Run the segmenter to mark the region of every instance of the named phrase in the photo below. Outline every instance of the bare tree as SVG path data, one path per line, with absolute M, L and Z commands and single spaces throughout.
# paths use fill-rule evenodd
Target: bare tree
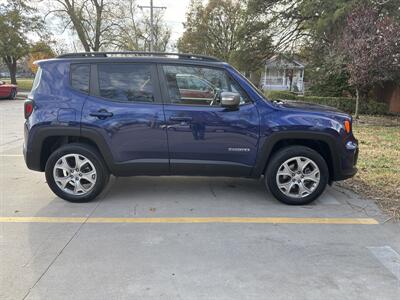
M 122 50 L 135 50 L 146 51 L 150 50 L 150 44 L 151 24 L 150 17 L 142 12 L 138 7 L 135 0 L 126 0 L 121 2 L 114 8 L 114 18 L 120 20 L 114 29 L 114 38 L 111 43 L 115 48 Z M 154 39 L 154 51 L 165 51 L 171 36 L 171 31 L 166 25 L 163 20 L 163 12 L 158 11 L 153 15 Z
M 63 21 L 64 29 L 69 28 L 75 31 L 85 51 L 99 51 L 104 46 L 110 43 L 110 33 L 116 25 L 116 23 L 113 17 L 113 10 L 118 1 L 108 0 L 53 0 L 48 2 L 50 8 L 47 15 L 54 14 L 60 18 Z
M 400 52 L 399 48 L 400 42 L 400 25 L 396 23 L 392 17 L 380 15 L 380 10 L 369 6 L 360 6 L 355 8 L 347 18 L 347 25 L 344 32 L 342 45 L 343 53 L 346 59 L 346 66 L 350 76 L 349 82 L 356 88 L 356 106 L 355 117 L 358 118 L 359 99 L 361 94 L 366 95 L 369 88 L 378 83 L 394 79 L 400 70 Z

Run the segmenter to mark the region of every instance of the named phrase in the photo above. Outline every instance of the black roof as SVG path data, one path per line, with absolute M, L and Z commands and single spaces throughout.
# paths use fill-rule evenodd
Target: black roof
M 88 58 L 86 59 L 95 58 L 133 58 L 142 57 L 165 58 L 178 59 L 194 61 L 215 62 L 221 62 L 220 60 L 214 57 L 208 56 L 183 53 L 154 52 L 129 51 L 125 51 L 123 52 L 83 52 L 63 54 L 58 56 L 57 58 L 76 58 L 81 59 Z

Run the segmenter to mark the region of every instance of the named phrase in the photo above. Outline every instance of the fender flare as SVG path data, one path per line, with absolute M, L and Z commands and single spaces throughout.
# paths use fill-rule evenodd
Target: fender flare
M 113 157 L 111 152 L 104 139 L 100 134 L 93 130 L 87 129 L 82 129 L 79 127 L 56 125 L 47 126 L 39 127 L 32 129 L 30 136 L 30 140 L 28 144 L 32 146 L 26 150 L 26 162 L 29 169 L 40 171 L 44 171 L 41 160 L 41 156 L 43 148 L 43 142 L 50 137 L 69 137 L 86 138 L 92 141 L 98 148 L 103 158 L 105 163 L 111 172 L 114 170 Z
M 265 140 L 262 145 L 259 145 L 258 156 L 254 167 L 252 173 L 251 177 L 259 178 L 262 175 L 268 162 L 272 155 L 272 151 L 275 145 L 279 142 L 286 140 L 303 140 L 318 141 L 323 142 L 328 145 L 332 159 L 332 177 L 335 178 L 340 169 L 340 154 L 339 147 L 336 141 L 335 137 L 328 133 L 322 132 L 298 131 L 284 131 L 282 132 L 275 132 L 265 138 Z

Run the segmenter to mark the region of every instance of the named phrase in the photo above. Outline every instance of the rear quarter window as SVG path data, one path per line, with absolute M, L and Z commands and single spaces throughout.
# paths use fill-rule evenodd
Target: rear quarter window
M 71 64 L 70 69 L 70 75 L 71 85 L 73 89 L 87 94 L 89 93 L 90 73 L 90 65 L 88 64 Z
M 31 91 L 32 91 L 36 90 L 40 83 L 41 78 L 42 74 L 42 70 L 39 66 L 38 68 L 32 85 Z

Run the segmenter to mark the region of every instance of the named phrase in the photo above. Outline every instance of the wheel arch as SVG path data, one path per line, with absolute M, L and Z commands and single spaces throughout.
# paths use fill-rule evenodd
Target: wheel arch
M 252 173 L 252 177 L 259 177 L 265 173 L 268 163 L 273 155 L 275 153 L 281 149 L 288 146 L 299 145 L 308 147 L 318 152 L 325 160 L 328 166 L 329 172 L 329 181 L 331 182 L 340 167 L 340 160 L 337 154 L 337 145 L 334 137 L 330 134 L 317 132 L 301 132 L 295 131 L 293 132 L 281 132 L 274 133 L 269 137 L 265 141 L 259 148 L 259 154 L 254 168 Z
M 50 155 L 57 149 L 63 145 L 73 143 L 78 143 L 87 144 L 95 148 L 99 152 L 109 171 L 113 171 L 113 160 L 112 155 L 107 146 L 103 138 L 98 134 L 90 130 L 86 130 L 81 132 L 80 128 L 75 128 L 53 127 L 46 128 L 41 128 L 37 130 L 33 137 L 33 146 L 30 150 L 30 162 L 28 165 L 32 169 L 43 172 L 47 161 Z

